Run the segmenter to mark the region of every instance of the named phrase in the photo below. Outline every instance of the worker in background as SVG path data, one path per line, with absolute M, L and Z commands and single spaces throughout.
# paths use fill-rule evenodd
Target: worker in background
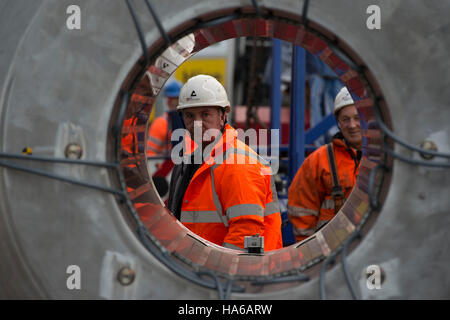
M 164 89 L 168 111 L 161 116 L 154 119 L 150 126 L 148 131 L 147 148 L 147 154 L 149 157 L 160 156 L 169 156 L 171 148 L 171 134 L 174 124 L 178 126 L 180 120 L 176 110 L 178 103 L 178 98 L 182 85 L 179 81 L 173 80 Z
M 167 200 L 167 195 L 169 187 L 170 174 L 174 165 L 170 158 L 170 152 L 172 145 L 180 141 L 171 142 L 171 135 L 173 130 L 182 127 L 181 118 L 176 109 L 178 105 L 178 99 L 182 83 L 173 79 L 165 87 L 163 92 L 166 99 L 167 111 L 161 116 L 154 119 L 149 127 L 147 143 L 147 155 L 151 161 L 149 164 L 151 169 L 153 182 L 158 193 L 163 201 Z M 167 157 L 162 159 L 160 157 Z
M 288 216 L 293 225 L 296 240 L 300 241 L 313 234 L 331 220 L 339 210 L 351 192 L 358 173 L 362 146 L 362 137 L 359 116 L 353 100 L 347 88 L 343 87 L 337 95 L 334 104 L 334 115 L 337 121 L 339 130 L 333 137 L 332 142 L 319 148 L 307 157 L 296 174 L 288 190 Z
M 230 110 L 230 103 L 224 87 L 213 77 L 206 75 L 199 75 L 189 79 L 181 90 L 178 108 L 182 113 L 182 117 L 189 135 L 194 138 L 181 156 L 189 155 L 191 159 L 175 166 L 171 178 L 168 207 L 171 211 L 188 229 L 207 240 L 222 246 L 239 250 L 244 250 L 244 236 L 264 235 L 264 251 L 282 248 L 281 219 L 274 183 L 270 173 L 270 167 L 263 165 L 260 157 L 248 146 L 237 138 L 237 131 L 227 123 L 226 115 Z M 197 151 L 203 154 L 200 161 L 195 161 Z M 200 140 L 195 134 L 196 129 L 201 131 Z M 204 134 L 215 130 L 217 135 Z M 189 149 L 193 145 L 197 145 L 195 149 Z

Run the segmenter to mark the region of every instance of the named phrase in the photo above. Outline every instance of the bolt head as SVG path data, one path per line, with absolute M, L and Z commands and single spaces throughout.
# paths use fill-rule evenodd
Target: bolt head
M 430 151 L 438 151 L 438 149 L 436 145 L 433 141 L 427 140 L 425 140 L 421 145 L 420 147 L 425 150 Z M 430 160 L 434 158 L 434 156 L 432 155 L 421 153 L 420 152 L 421 157 L 427 160 Z
M 71 159 L 80 159 L 82 156 L 83 151 L 81 146 L 79 144 L 75 143 L 71 143 L 69 144 L 68 144 L 65 150 L 65 157 Z
M 135 278 L 135 272 L 132 268 L 128 267 L 124 267 L 118 272 L 117 279 L 121 285 L 126 286 L 132 284 Z

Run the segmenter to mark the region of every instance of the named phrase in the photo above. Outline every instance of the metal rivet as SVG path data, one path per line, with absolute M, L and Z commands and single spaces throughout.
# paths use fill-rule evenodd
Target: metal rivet
M 117 279 L 121 285 L 126 286 L 130 285 L 134 281 L 135 277 L 135 272 L 132 268 L 128 267 L 124 267 L 118 272 Z
M 66 158 L 75 159 L 80 159 L 82 156 L 82 148 L 79 144 L 75 143 L 71 143 L 69 144 L 68 144 L 65 150 L 65 156 Z
M 425 150 L 429 151 L 433 151 L 437 152 L 438 150 L 437 146 L 434 142 L 429 140 L 425 140 L 421 145 L 420 147 Z M 421 153 L 420 152 L 421 157 L 427 160 L 430 160 L 434 158 L 434 156 L 432 155 Z

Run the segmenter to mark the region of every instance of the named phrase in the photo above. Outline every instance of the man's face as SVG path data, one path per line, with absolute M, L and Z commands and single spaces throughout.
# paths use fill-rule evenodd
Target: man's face
M 211 136 L 216 136 L 215 132 L 219 132 L 224 126 L 226 117 L 225 113 L 218 107 L 213 106 L 209 107 L 202 107 L 192 108 L 186 109 L 182 111 L 184 123 L 191 136 L 198 143 L 200 142 L 207 143 L 211 142 L 215 139 Z M 197 134 L 201 133 L 201 136 L 197 137 L 196 132 Z M 204 134 L 209 130 L 208 132 L 213 134 Z
M 349 145 L 355 148 L 360 150 L 362 146 L 362 136 L 359 116 L 356 108 L 353 104 L 345 107 L 339 111 L 338 116 L 338 122 L 342 133 L 345 139 Z

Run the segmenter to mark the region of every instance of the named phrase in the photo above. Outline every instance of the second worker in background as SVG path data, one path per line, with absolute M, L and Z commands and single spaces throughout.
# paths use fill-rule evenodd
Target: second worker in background
M 362 136 L 359 116 L 353 100 L 347 88 L 343 87 L 335 98 L 334 109 L 334 114 L 340 130 L 333 138 L 332 142 L 319 148 L 306 158 L 297 173 L 289 188 L 288 195 L 288 216 L 294 226 L 294 234 L 298 242 L 313 234 L 331 220 L 339 210 L 351 192 L 358 173 L 362 146 Z

